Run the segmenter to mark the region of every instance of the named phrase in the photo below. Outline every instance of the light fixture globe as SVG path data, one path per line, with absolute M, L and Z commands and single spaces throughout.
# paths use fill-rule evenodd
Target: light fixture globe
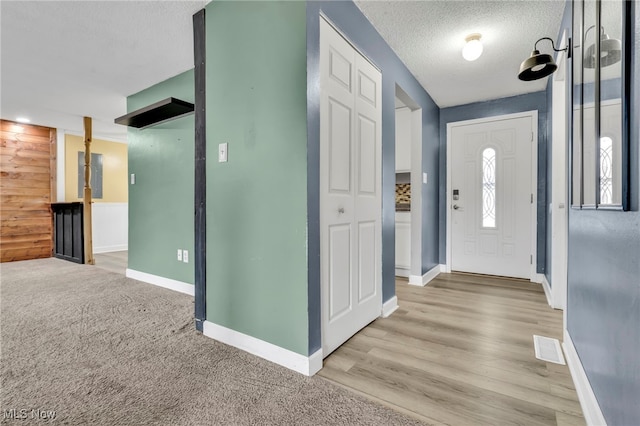
M 554 72 L 558 68 L 554 60 L 550 54 L 541 54 L 538 50 L 534 50 L 529 58 L 522 62 L 518 76 L 519 79 L 525 81 L 532 81 L 546 77 Z
M 462 51 L 462 55 L 465 60 L 470 61 L 474 61 L 480 57 L 483 51 L 483 46 L 480 40 L 482 34 L 475 33 L 470 35 L 465 38 L 466 43 Z

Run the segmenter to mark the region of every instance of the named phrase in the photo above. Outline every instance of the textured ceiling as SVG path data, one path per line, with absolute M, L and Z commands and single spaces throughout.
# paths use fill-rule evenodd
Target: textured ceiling
M 126 113 L 126 97 L 193 67 L 192 15 L 209 1 L 2 1 L 0 5 L 0 116 L 10 120 L 23 115 L 31 118 L 33 123 L 82 133 L 82 116 L 93 116 L 94 137 L 126 141 L 126 127 L 113 124 L 114 118 Z M 564 1 L 515 1 L 361 1 L 355 2 L 441 107 L 543 90 L 546 81 L 525 83 L 516 79 L 519 63 L 529 55 L 535 41 L 542 36 L 557 36 Z M 476 62 L 464 62 L 460 53 L 466 35 L 473 32 L 483 33 L 484 53 Z
M 18 116 L 27 116 L 36 124 L 61 128 L 74 132 L 83 132 L 82 116 L 92 116 L 95 137 L 119 140 L 126 140 L 126 127 L 113 124 L 114 117 L 126 114 L 126 96 L 130 95 L 193 67 L 193 44 L 192 15 L 205 6 L 205 1 L 41 1 L 4 1 L 0 2 L 1 65 L 0 110 L 2 118 L 13 120 Z
M 359 0 L 356 4 L 440 107 L 445 107 L 545 90 L 547 79 L 531 82 L 521 82 L 517 77 L 520 63 L 529 56 L 537 39 L 547 36 L 555 39 L 559 31 L 565 2 L 561 0 L 545 1 L 541 0 L 529 1 L 516 0 L 490 1 L 366 1 Z M 468 62 L 462 58 L 461 51 L 465 43 L 465 37 L 472 33 L 481 33 L 484 50 L 482 56 L 474 62 Z M 551 43 L 543 42 L 537 47 L 547 53 L 551 52 Z

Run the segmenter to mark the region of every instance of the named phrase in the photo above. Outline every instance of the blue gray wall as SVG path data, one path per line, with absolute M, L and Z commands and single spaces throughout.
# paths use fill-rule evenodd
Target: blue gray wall
M 639 146 L 640 132 L 640 82 L 640 12 L 633 1 L 632 30 L 634 42 L 632 53 L 630 136 L 630 212 L 569 209 L 569 241 L 567 328 L 607 423 L 611 425 L 637 425 L 640 421 L 640 317 L 640 179 L 638 170 L 640 162 Z
M 423 171 L 434 177 L 439 173 L 438 155 L 439 109 L 427 93 L 376 31 L 354 3 L 345 1 L 330 2 L 310 0 L 307 4 L 307 72 L 308 180 L 307 189 L 308 193 L 309 307 L 309 354 L 321 346 L 320 324 L 320 252 L 319 205 L 319 109 L 320 105 L 319 82 L 319 21 L 321 11 L 367 57 L 382 71 L 382 198 L 383 302 L 395 296 L 395 85 L 399 85 L 423 110 Z M 428 184 L 422 186 L 423 208 L 423 273 L 438 264 L 438 179 L 430 179 Z
M 442 109 L 440 113 L 440 172 L 439 179 L 441 183 L 439 190 L 439 234 L 440 238 L 439 253 L 439 263 L 446 264 L 446 141 L 447 123 L 496 116 L 534 110 L 538 110 L 538 166 L 537 219 L 538 226 L 537 243 L 537 272 L 542 274 L 545 270 L 546 254 L 547 216 L 546 212 L 547 176 L 547 92 L 535 92 L 535 93 L 452 107 Z

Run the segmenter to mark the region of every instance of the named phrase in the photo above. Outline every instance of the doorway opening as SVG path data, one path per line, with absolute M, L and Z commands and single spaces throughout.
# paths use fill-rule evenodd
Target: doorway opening
M 422 242 L 422 111 L 419 106 L 400 86 L 396 85 L 395 102 L 395 169 L 396 173 L 395 198 L 395 275 L 401 277 L 408 278 L 410 284 L 422 285 L 422 258 L 421 254 Z

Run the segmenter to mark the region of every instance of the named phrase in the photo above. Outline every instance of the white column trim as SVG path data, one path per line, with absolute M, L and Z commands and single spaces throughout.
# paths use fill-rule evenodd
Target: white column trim
M 321 348 L 310 356 L 305 356 L 265 341 L 242 333 L 208 321 L 204 321 L 203 326 L 203 334 L 206 336 L 226 344 L 230 345 L 254 355 L 305 375 L 311 376 L 318 372 L 322 367 L 323 353 Z
M 570 336 L 568 330 L 564 329 L 564 335 L 563 348 L 565 355 L 577 393 L 583 413 L 587 425 L 592 426 L 606 426 L 606 422 L 582 364 L 578 354 Z
M 126 271 L 126 277 L 150 284 L 194 296 L 194 291 L 195 285 L 167 278 L 134 270 L 127 268 Z

